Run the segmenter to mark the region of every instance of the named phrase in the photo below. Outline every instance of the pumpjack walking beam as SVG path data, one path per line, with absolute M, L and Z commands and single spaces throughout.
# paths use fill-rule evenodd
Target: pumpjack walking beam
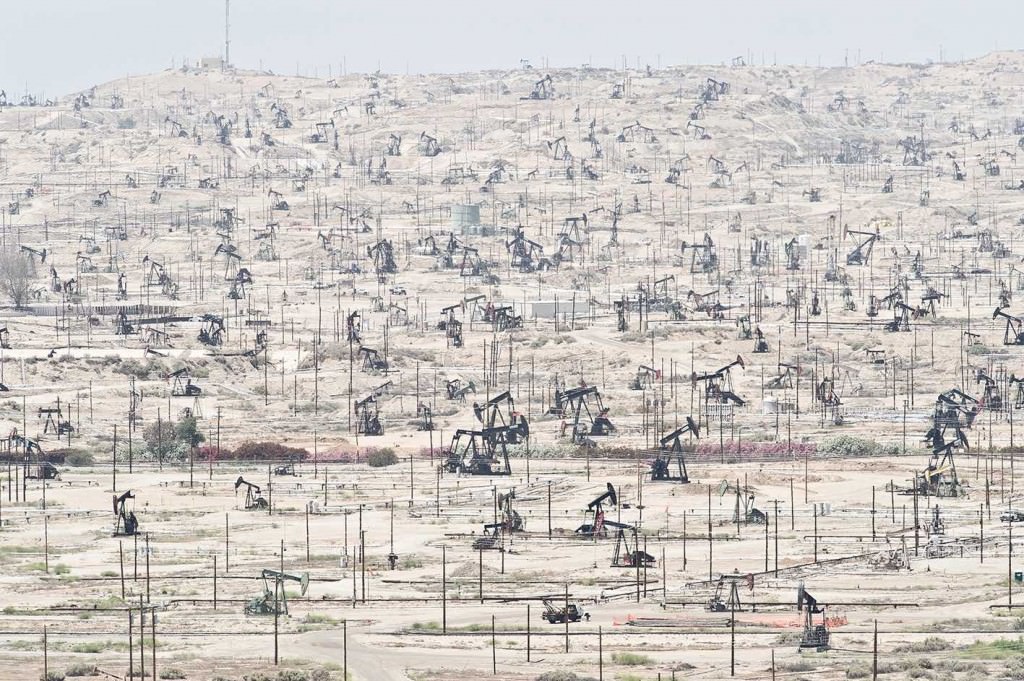
M 589 537 L 606 537 L 604 503 L 613 506 L 618 506 L 618 495 L 614 486 L 609 481 L 604 492 L 589 502 L 584 513 L 584 522 L 574 531 L 578 535 Z
M 659 455 L 651 464 L 651 481 L 671 481 L 685 483 L 690 483 L 686 466 L 682 437 L 688 433 L 699 439 L 699 425 L 688 415 L 685 424 L 661 438 Z M 677 468 L 677 474 L 673 474 L 671 463 L 674 458 Z
M 127 501 L 136 497 L 130 489 L 119 495 L 113 495 L 113 511 L 116 517 L 115 525 L 113 536 L 132 536 L 138 533 L 139 525 L 138 521 L 133 511 L 127 508 Z
M 263 510 L 268 508 L 268 503 L 266 499 L 262 497 L 261 488 L 257 485 L 249 482 L 239 475 L 234 485 L 236 491 L 244 485 L 246 489 L 245 510 Z
M 1006 325 L 1004 331 L 1004 337 L 1003 341 L 1004 345 L 1024 345 L 1024 319 L 1004 312 L 1002 308 L 996 308 L 993 314 L 993 319 L 1003 317 L 1006 321 Z
M 825 605 L 819 605 L 817 600 L 806 590 L 802 581 L 798 587 L 797 610 L 805 614 L 804 621 L 803 634 L 799 645 L 800 649 L 813 649 L 819 652 L 830 649 L 830 634 L 825 615 Z M 815 624 L 813 615 L 821 614 L 821 624 Z
M 292 581 L 300 583 L 300 593 L 303 597 L 307 593 L 309 581 L 309 574 L 294 575 L 274 570 L 264 569 L 260 575 L 263 581 L 263 593 L 249 601 L 244 608 L 245 615 L 288 615 L 287 596 L 284 581 Z M 273 579 L 273 589 L 269 584 Z

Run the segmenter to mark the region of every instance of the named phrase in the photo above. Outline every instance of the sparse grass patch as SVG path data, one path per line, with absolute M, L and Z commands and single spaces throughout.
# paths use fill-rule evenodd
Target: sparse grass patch
M 1024 655 L 1024 638 L 1019 637 L 1015 639 L 997 639 L 990 641 L 977 641 L 959 650 L 959 654 L 964 657 L 986 660 L 1003 660 L 1017 656 Z
M 420 558 L 413 554 L 404 557 L 400 560 L 399 565 L 400 569 L 415 569 L 423 566 L 423 562 Z
M 653 664 L 653 660 L 648 656 L 641 654 L 626 652 L 620 653 L 613 653 L 611 657 L 613 663 L 624 666 L 647 666 Z
M 41 647 L 41 643 L 30 640 L 15 640 L 3 645 L 4 648 L 8 650 L 22 651 L 35 650 Z
M 23 553 L 30 554 L 34 554 L 39 553 L 31 547 L 16 545 L 2 545 L 0 548 L 0 556 Z
M 78 643 L 71 646 L 71 652 L 86 654 L 98 654 L 107 650 L 107 649 L 103 642 L 84 642 L 82 643 Z
M 815 666 L 811 661 L 804 659 L 796 659 L 794 660 L 781 662 L 776 665 L 776 670 L 779 671 L 793 673 L 814 671 Z
M 303 617 L 303 622 L 309 624 L 336 624 L 338 621 L 327 615 L 315 613 L 308 613 Z
M 863 679 L 870 678 L 872 674 L 872 668 L 870 664 L 866 663 L 857 663 L 847 668 L 845 675 L 846 679 Z
M 65 671 L 65 675 L 69 677 L 80 677 L 95 676 L 99 675 L 99 670 L 95 665 L 87 664 L 74 664 Z
M 562 670 L 553 670 L 555 671 L 546 672 L 537 677 L 537 681 L 594 681 L 593 677 L 581 677 L 573 672 Z
M 411 625 L 411 629 L 415 631 L 419 631 L 423 630 L 430 631 L 436 631 L 442 629 L 439 623 L 435 621 L 431 621 L 423 623 L 419 622 L 416 622 Z
M 934 636 L 930 636 L 922 641 L 902 644 L 896 646 L 892 651 L 896 653 L 911 653 L 934 652 L 951 649 L 953 646 L 944 639 Z

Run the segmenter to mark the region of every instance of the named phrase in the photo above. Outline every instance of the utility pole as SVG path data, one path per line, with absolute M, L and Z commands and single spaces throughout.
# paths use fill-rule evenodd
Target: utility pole
M 223 68 L 228 69 L 230 65 L 230 45 L 229 32 L 230 28 L 229 17 L 229 10 L 230 0 L 225 0 L 225 52 Z

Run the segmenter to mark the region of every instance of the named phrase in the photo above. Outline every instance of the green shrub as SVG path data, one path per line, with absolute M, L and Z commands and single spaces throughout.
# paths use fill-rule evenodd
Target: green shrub
M 267 441 L 245 441 L 235 448 L 232 453 L 232 458 L 239 460 L 252 460 L 265 461 L 269 460 L 280 461 L 303 461 L 309 457 L 309 453 L 306 449 L 287 446 L 279 443 Z
M 407 555 L 402 558 L 398 566 L 402 569 L 415 569 L 423 566 L 423 561 L 414 555 Z
M 84 642 L 83 643 L 73 644 L 70 651 L 76 653 L 97 654 L 105 651 L 105 646 L 100 642 Z
M 99 674 L 99 670 L 95 665 L 87 664 L 74 664 L 65 671 L 65 675 L 69 677 L 76 677 L 80 676 L 84 677 L 89 676 L 95 676 Z
M 839 457 L 888 456 L 898 454 L 900 450 L 896 444 L 881 444 L 871 439 L 844 435 L 824 438 L 818 446 L 817 450 L 819 454 Z
M 612 653 L 612 660 L 613 663 L 625 666 L 645 666 L 650 665 L 654 662 L 651 658 L 645 655 L 627 652 L 621 653 Z
M 382 448 L 369 453 L 367 457 L 367 462 L 370 467 L 387 467 L 398 463 L 398 457 L 392 449 L 388 448 Z
M 943 638 L 935 636 L 930 636 L 921 641 L 902 644 L 896 646 L 893 650 L 896 653 L 909 653 L 936 652 L 950 649 L 953 646 Z
M 154 377 L 159 377 L 163 373 L 162 368 L 158 363 L 151 360 L 145 361 L 134 359 L 127 359 L 122 361 L 114 368 L 112 372 L 128 376 L 133 376 L 138 379 L 145 380 Z
M 186 675 L 181 670 L 176 668 L 171 667 L 164 669 L 159 672 L 159 677 L 162 679 L 185 679 Z
M 79 467 L 90 466 L 94 465 L 94 456 L 88 452 L 77 450 L 71 450 L 65 457 L 65 463 L 70 466 Z
M 286 670 L 278 672 L 277 681 L 310 681 L 308 673 L 292 670 Z
M 537 681 L 594 681 L 593 677 L 582 677 L 572 672 L 563 670 L 556 670 L 554 671 L 546 672 L 537 677 Z
M 61 673 L 53 671 L 51 671 L 43 675 L 39 676 L 41 681 L 65 681 L 65 675 Z
M 857 663 L 847 669 L 845 675 L 847 679 L 863 679 L 870 678 L 872 674 L 872 669 L 870 665 L 866 663 Z
M 426 622 L 427 623 L 416 622 L 411 625 L 412 630 L 428 630 L 432 631 L 441 629 L 441 625 L 436 621 Z

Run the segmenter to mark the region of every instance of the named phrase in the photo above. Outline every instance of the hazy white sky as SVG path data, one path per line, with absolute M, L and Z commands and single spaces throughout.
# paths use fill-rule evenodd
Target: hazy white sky
M 1024 3 L 1007 0 L 761 0 L 622 2 L 603 0 L 507 0 L 501 3 L 466 0 L 231 0 L 232 62 L 242 67 L 264 66 L 280 73 L 327 74 L 329 64 L 336 74 L 344 61 L 348 71 L 444 72 L 517 67 L 522 57 L 541 67 L 545 57 L 552 66 L 621 66 L 623 54 L 634 67 L 639 56 L 641 64 L 719 63 L 738 55 L 752 55 L 756 62 L 835 65 L 860 60 L 922 61 L 944 59 L 972 58 L 995 49 L 1019 48 Z M 16 97 L 26 91 L 49 96 L 60 95 L 125 75 L 150 72 L 224 51 L 224 0 L 0 0 L 0 87 Z

